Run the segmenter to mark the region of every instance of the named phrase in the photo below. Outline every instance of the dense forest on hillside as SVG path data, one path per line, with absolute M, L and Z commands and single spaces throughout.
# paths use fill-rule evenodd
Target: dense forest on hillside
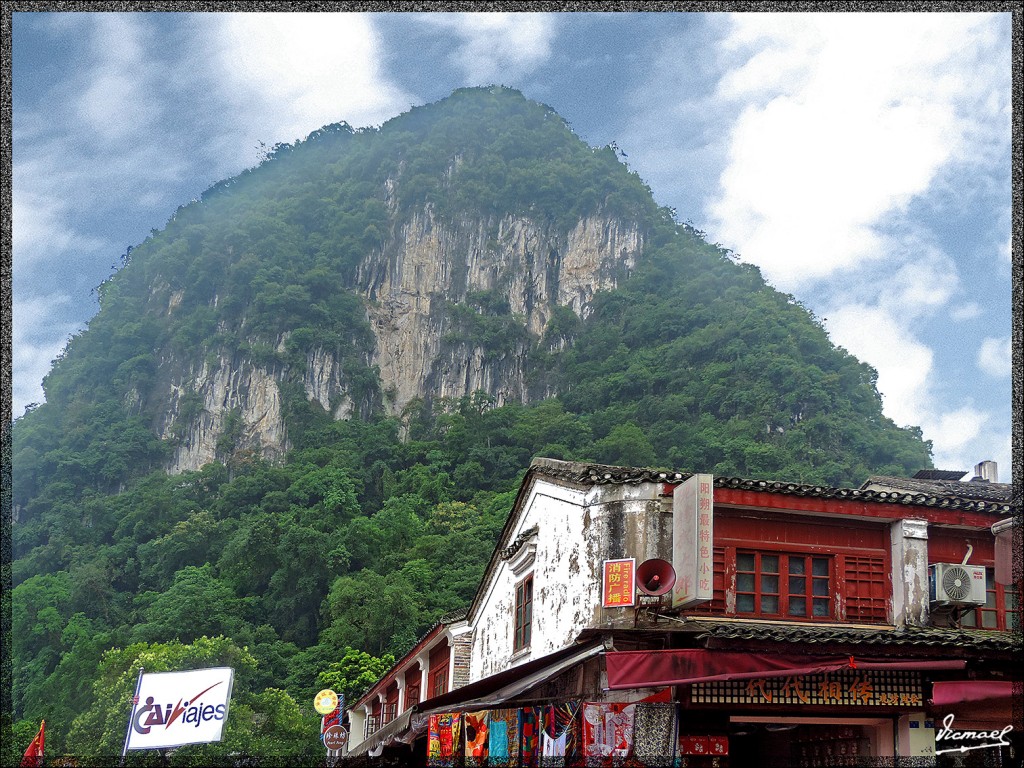
M 128 702 L 139 666 L 155 672 L 204 662 L 236 667 L 235 698 L 224 744 L 179 749 L 171 761 L 215 759 L 228 753 L 320 755 L 312 695 L 327 685 L 353 697 L 444 614 L 468 605 L 531 457 L 537 456 L 834 485 L 858 485 L 870 473 L 904 474 L 930 465 L 930 448 L 916 428 L 899 428 L 883 415 L 874 370 L 834 346 L 817 320 L 794 298 L 767 287 L 759 272 L 656 205 L 644 183 L 619 162 L 612 148 L 588 148 L 553 110 L 506 89 L 467 89 L 370 130 L 328 125 L 295 146 L 276 146 L 259 167 L 212 187 L 124 257 L 124 267 L 100 287 L 101 311 L 68 346 L 45 381 L 46 401 L 16 420 L 13 432 L 13 743 L 25 746 L 45 717 L 48 753 L 119 754 Z M 364 254 L 380 248 L 398 222 L 426 205 L 440 218 L 521 216 L 565 232 L 582 216 L 596 214 L 639 223 L 645 238 L 644 256 L 617 290 L 599 293 L 584 317 L 558 307 L 542 338 L 532 339 L 498 292 L 476 294 L 452 308 L 451 332 L 501 355 L 513 339 L 526 343 L 537 390 L 557 393 L 526 404 L 502 404 L 487 392 L 417 401 L 395 415 L 368 355 L 373 342 L 362 297 L 352 289 Z M 159 384 L 169 360 L 212 358 L 225 347 L 277 370 L 291 451 L 278 463 L 237 447 L 230 430 L 218 440 L 218 460 L 194 472 L 168 474 L 165 469 L 180 432 L 161 440 L 155 426 L 168 417 Z M 337 352 L 358 407 L 340 421 L 308 398 L 298 380 L 308 352 L 318 345 Z M 185 398 L 173 422 L 182 429 L 203 405 Z

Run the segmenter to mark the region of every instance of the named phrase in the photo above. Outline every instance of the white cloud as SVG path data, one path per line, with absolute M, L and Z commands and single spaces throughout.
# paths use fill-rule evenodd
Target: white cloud
M 474 85 L 497 83 L 507 84 L 513 79 L 529 72 L 550 58 L 555 22 L 551 15 L 535 13 L 434 13 L 421 16 L 424 23 L 453 30 L 460 38 L 462 44 L 451 57 Z
M 129 136 L 148 130 L 159 109 L 155 97 L 158 90 L 151 81 L 154 69 L 147 57 L 147 51 L 154 43 L 142 22 L 129 14 L 94 14 L 90 18 L 94 25 L 91 41 L 93 59 L 86 83 L 77 102 L 78 117 L 93 131 L 95 141 L 104 143 L 122 142 Z
M 94 252 L 103 247 L 103 242 L 78 230 L 75 225 L 67 194 L 74 181 L 59 169 L 60 158 L 49 159 L 41 157 L 36 161 L 28 161 L 14 169 L 12 189 L 12 263 L 16 281 L 35 268 L 45 268 L 46 262 L 60 260 L 63 255 L 73 250 L 79 253 Z
M 382 71 L 378 37 L 369 16 L 352 13 L 218 13 L 214 36 L 217 61 L 226 79 L 223 85 L 224 96 L 240 114 L 235 116 L 246 133 L 268 143 L 292 142 L 325 125 L 344 120 L 355 126 L 375 125 L 410 107 L 411 101 Z
M 23 189 L 13 195 L 12 212 L 12 244 L 15 267 L 24 266 L 41 260 L 54 251 L 66 250 L 74 240 L 74 235 L 64 219 L 61 202 L 36 192 Z
M 1003 478 L 1010 474 L 1008 438 L 1002 445 L 1006 432 L 994 413 L 978 408 L 966 396 L 951 408 L 949 398 L 941 399 L 934 393 L 935 373 L 933 369 L 934 353 L 909 330 L 897 304 L 890 307 L 850 304 L 830 309 L 825 323 L 832 341 L 876 369 L 878 373 L 877 387 L 883 398 L 884 412 L 900 426 L 920 426 L 925 439 L 933 441 L 933 459 L 935 466 L 945 469 L 968 469 L 984 458 L 993 457 L 1000 463 Z M 982 347 L 983 353 L 988 345 L 1008 352 L 1008 340 L 990 339 Z M 1009 364 L 1007 359 L 1004 363 L 1008 374 Z
M 990 131 L 994 115 L 1000 128 L 1008 100 L 1009 80 L 980 55 L 995 44 L 990 24 L 994 16 L 983 14 L 732 14 L 733 29 L 723 42 L 726 58 L 738 65 L 720 81 L 719 94 L 743 106 L 731 132 L 728 161 L 720 180 L 720 193 L 711 207 L 713 236 L 761 267 L 769 280 L 787 290 L 859 264 L 889 257 L 880 229 L 887 216 L 904 211 L 910 200 L 926 191 L 940 169 L 952 161 L 966 160 L 977 148 L 1008 143 L 1009 132 Z
M 902 320 L 905 326 L 910 319 L 931 314 L 945 306 L 960 288 L 960 281 L 957 275 L 955 263 L 937 248 L 912 237 L 906 237 L 899 240 L 892 238 L 887 239 L 887 250 L 894 255 L 889 258 L 905 262 L 887 275 L 885 281 L 876 287 L 880 304 Z
M 977 356 L 977 366 L 984 372 L 990 376 L 998 378 L 1009 377 L 1011 373 L 1012 357 L 1011 336 L 999 338 L 990 337 L 983 340 Z
M 1004 261 L 1008 264 L 1012 263 L 1012 233 L 1006 239 L 1000 251 L 1000 255 Z
M 967 446 L 978 438 L 989 420 L 989 414 L 969 406 L 965 406 L 954 411 L 941 414 L 927 419 L 928 437 L 941 447 L 941 457 L 959 457 Z
M 829 309 L 825 323 L 833 341 L 875 368 L 878 373 L 878 389 L 882 393 L 886 414 L 901 426 L 922 425 L 930 413 L 928 391 L 928 383 L 934 356 L 932 350 L 915 339 L 889 310 L 877 306 L 848 305 Z
M 43 378 L 50 370 L 54 361 L 67 344 L 68 338 L 78 330 L 78 326 L 71 323 L 54 323 L 53 318 L 57 309 L 71 304 L 71 298 L 63 294 L 51 294 L 27 299 L 13 298 L 12 314 L 12 417 L 20 417 L 28 404 L 44 402 L 44 395 L 41 383 Z
M 950 317 L 957 322 L 974 319 L 980 317 L 983 313 L 983 309 L 975 302 L 969 302 L 955 306 L 950 312 Z
M 935 466 L 942 469 L 973 471 L 974 465 L 985 460 L 997 461 L 999 482 L 1012 483 L 1011 439 L 1008 429 L 998 427 L 998 420 L 991 414 L 967 406 L 945 415 L 925 427 L 925 437 L 934 441 L 935 448 L 933 457 Z

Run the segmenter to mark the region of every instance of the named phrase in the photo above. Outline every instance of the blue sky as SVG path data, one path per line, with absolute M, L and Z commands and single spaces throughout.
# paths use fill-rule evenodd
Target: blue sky
M 984 458 L 998 461 L 1001 482 L 1011 479 L 1011 19 L 1009 13 L 774 13 L 338 14 L 13 13 L 13 416 L 43 397 L 40 382 L 71 334 L 83 328 L 97 308 L 95 291 L 124 253 L 213 183 L 259 162 L 261 145 L 294 141 L 333 121 L 368 127 L 465 86 L 504 84 L 556 109 L 591 146 L 616 143 L 661 203 L 761 270 L 771 284 L 799 300 L 820 318 L 834 342 L 876 368 L 886 414 L 902 425 L 918 425 L 933 443 L 936 467 L 969 471 Z

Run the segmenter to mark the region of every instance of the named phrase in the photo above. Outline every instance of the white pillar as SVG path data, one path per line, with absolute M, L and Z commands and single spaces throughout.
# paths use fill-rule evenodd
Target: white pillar
M 894 521 L 891 525 L 891 546 L 893 597 L 893 623 L 898 626 L 926 626 L 929 622 L 928 546 L 928 521 L 907 519 Z
M 447 677 L 448 685 L 446 692 L 454 690 L 455 656 L 456 657 L 454 640 L 449 632 L 447 634 L 446 641 L 448 642 L 449 652 L 448 673 Z
M 396 707 L 396 717 L 404 711 L 405 691 L 406 687 L 405 678 L 405 672 L 403 671 L 396 675 L 396 682 L 398 690 L 398 695 Z
M 421 672 L 420 697 L 420 701 L 430 698 L 430 694 L 428 690 L 429 655 L 425 652 L 417 656 L 416 660 L 420 667 Z

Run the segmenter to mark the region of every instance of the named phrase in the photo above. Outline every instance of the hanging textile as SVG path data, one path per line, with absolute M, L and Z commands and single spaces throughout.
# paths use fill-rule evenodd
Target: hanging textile
M 519 709 L 502 709 L 489 711 L 488 730 L 488 766 L 511 766 L 518 765 L 519 759 Z
M 559 737 L 550 737 L 546 731 L 542 731 L 541 736 L 541 765 L 545 766 L 562 764 L 566 755 L 566 733 L 562 733 Z M 560 758 L 557 760 L 549 760 L 549 758 Z
M 585 757 L 624 757 L 629 755 L 632 749 L 635 705 L 619 702 L 611 703 L 588 703 L 583 705 L 583 753 Z
M 633 737 L 634 757 L 643 762 L 655 764 L 671 764 L 674 758 L 676 735 L 676 704 L 666 703 L 647 703 L 641 702 L 636 705 L 634 717 L 634 732 Z
M 580 756 L 579 716 L 581 701 L 573 701 L 555 705 L 549 705 L 544 708 L 544 731 L 548 736 L 550 742 L 560 741 L 564 746 L 563 755 L 570 758 Z M 547 755 L 544 751 L 542 739 L 542 756 Z
M 540 755 L 540 738 L 541 728 L 540 707 L 525 707 L 520 710 L 521 736 L 520 765 L 528 767 L 537 766 Z
M 466 765 L 471 766 L 477 766 L 483 764 L 488 755 L 488 734 L 489 714 L 486 710 L 473 713 L 465 713 L 464 718 L 464 728 L 466 736 L 465 747 Z
M 461 734 L 461 713 L 444 713 L 430 716 L 428 727 L 428 763 L 433 766 L 453 765 Z

